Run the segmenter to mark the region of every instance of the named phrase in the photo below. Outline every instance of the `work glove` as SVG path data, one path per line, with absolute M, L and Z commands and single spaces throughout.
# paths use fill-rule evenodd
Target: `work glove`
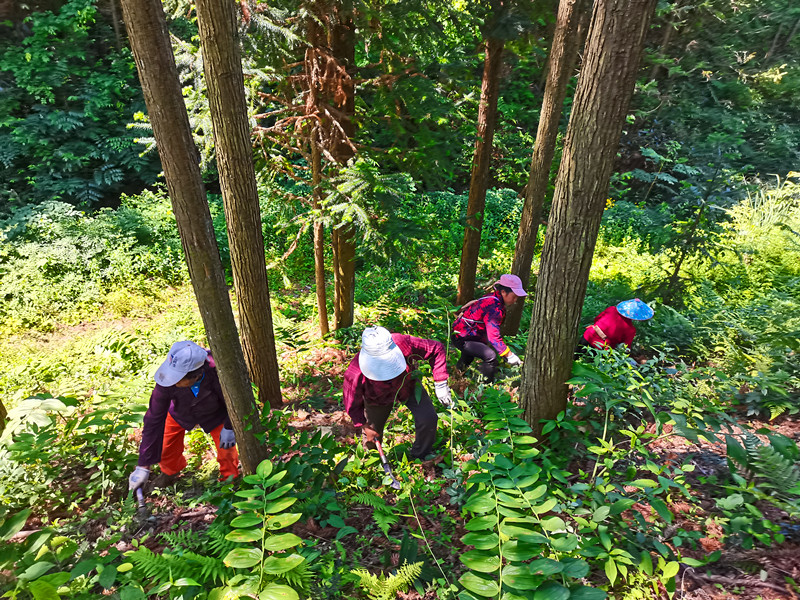
M 133 492 L 138 489 L 143 487 L 148 480 L 150 472 L 146 467 L 137 466 L 130 476 L 128 481 L 129 485 L 129 491 Z
M 522 364 L 522 360 L 515 354 L 513 352 L 509 352 L 509 354 L 505 357 L 508 364 L 512 366 L 518 366 Z
M 451 391 L 446 380 L 444 381 L 434 382 L 435 392 L 438 399 L 444 407 L 449 408 L 453 405 Z
M 231 429 L 223 428 L 220 433 L 220 448 L 225 449 L 229 449 L 234 447 L 236 442 L 235 437 L 235 432 Z

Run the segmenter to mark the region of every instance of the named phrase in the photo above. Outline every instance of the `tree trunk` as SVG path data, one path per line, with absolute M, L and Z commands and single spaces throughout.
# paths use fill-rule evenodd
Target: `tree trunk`
M 273 408 L 282 408 L 282 401 L 271 311 L 259 200 L 252 157 L 252 148 L 239 46 L 237 37 L 235 3 L 212 0 L 197 0 L 196 6 L 203 59 L 212 120 L 220 182 L 225 211 L 234 282 L 237 295 L 243 350 L 251 378 L 258 389 L 260 402 Z
M 548 63 L 549 69 L 532 158 L 529 177 L 525 190 L 525 198 L 520 220 L 519 232 L 511 272 L 520 278 L 525 289 L 529 285 L 532 260 L 534 255 L 543 205 L 548 186 L 551 166 L 555 150 L 559 124 L 568 83 L 573 72 L 586 29 L 587 16 L 590 12 L 591 0 L 562 0 L 559 6 L 557 21 Z M 508 308 L 503 327 L 503 335 L 517 334 L 520 324 L 525 300 L 524 296 Z
M 316 292 L 319 320 L 319 330 L 321 338 L 329 333 L 329 327 L 327 307 L 326 286 L 324 255 L 324 227 L 320 219 L 316 218 L 313 227 L 314 240 L 315 278 Z M 312 182 L 315 211 L 319 211 L 322 205 L 321 190 L 321 172 L 322 168 L 321 153 L 317 139 L 318 131 L 318 126 L 313 128 L 311 142 L 312 170 Z
M 193 287 L 210 346 L 214 355 L 224 396 L 236 435 L 240 459 L 245 473 L 252 473 L 267 453 L 257 438 L 262 429 L 236 327 L 199 167 L 199 156 L 192 137 L 162 6 L 160 0 L 122 0 L 123 14 L 166 180 Z
M 504 40 L 495 38 L 487 38 L 485 46 L 485 57 L 478 117 L 477 137 L 473 159 L 469 194 L 457 292 L 457 303 L 463 305 L 474 297 L 476 276 L 489 175 L 494 132 L 496 120 Z
M 335 285 L 334 314 L 336 329 L 346 328 L 352 326 L 354 321 L 354 294 L 355 272 L 355 228 L 351 225 L 347 225 L 332 230 L 332 244 L 334 256 L 334 281 Z
M 8 412 L 1 399 L 0 400 L 0 434 L 2 434 L 5 428 L 7 422 L 7 418 Z
M 333 230 L 332 235 L 334 259 L 334 304 L 335 328 L 339 329 L 352 326 L 354 321 L 354 297 L 355 275 L 356 231 L 352 225 L 346 225 Z M 348 73 L 353 69 L 355 62 L 355 30 L 352 13 L 353 9 L 352 0 L 342 0 L 335 5 L 330 34 L 330 46 L 333 57 Z M 354 155 L 353 149 L 349 141 L 354 135 L 354 127 L 352 119 L 355 113 L 355 85 L 351 76 L 341 78 L 341 87 L 342 97 L 333 99 L 334 104 L 343 116 L 339 121 L 346 138 L 340 138 L 339 143 L 330 150 L 337 164 L 346 164 Z
M 624 120 L 633 90 L 649 20 L 654 10 L 655 0 L 597 0 L 589 32 L 584 61 L 575 96 L 559 171 L 537 285 L 520 393 L 526 419 L 538 435 L 541 431 L 541 419 L 554 419 L 566 407 L 568 386 L 564 383 L 570 375 L 576 338 L 595 244 Z

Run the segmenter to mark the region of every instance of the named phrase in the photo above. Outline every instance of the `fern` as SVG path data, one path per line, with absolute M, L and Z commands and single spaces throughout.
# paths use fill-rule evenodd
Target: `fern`
M 164 532 L 159 535 L 159 539 L 176 554 L 182 554 L 188 551 L 199 548 L 201 544 L 200 536 L 194 531 L 190 529 L 180 529 L 170 532 Z
M 377 576 L 369 572 L 365 569 L 357 569 L 350 571 L 359 577 L 359 584 L 368 594 L 372 600 L 391 600 L 396 597 L 398 591 L 406 591 L 420 575 L 423 562 L 417 562 L 415 563 L 405 563 L 398 569 L 396 573 L 384 578 L 384 575 Z
M 193 552 L 186 552 L 183 556 L 191 566 L 196 567 L 192 571 L 192 577 L 202 583 L 214 583 L 218 582 L 222 584 L 226 583 L 228 579 L 232 578 L 235 574 L 234 570 L 224 565 L 222 559 L 215 557 L 199 555 Z
M 182 577 L 190 577 L 191 571 L 188 566 L 178 555 L 167 553 L 157 554 L 145 547 L 140 547 L 128 557 L 139 568 L 147 579 L 157 583 L 173 580 Z
M 373 493 L 369 492 L 361 492 L 354 494 L 353 499 L 356 503 L 372 507 L 374 509 L 382 511 L 386 511 L 388 507 L 384 499 Z
M 773 446 L 761 446 L 758 450 L 758 457 L 752 462 L 755 473 L 763 479 L 760 486 L 770 488 L 782 495 L 788 490 L 800 483 L 800 471 L 793 461 L 779 453 Z
M 297 566 L 290 570 L 281 574 L 277 575 L 277 578 L 285 580 L 290 586 L 296 589 L 308 590 L 312 580 L 312 572 L 310 571 L 308 562 L 304 561 Z

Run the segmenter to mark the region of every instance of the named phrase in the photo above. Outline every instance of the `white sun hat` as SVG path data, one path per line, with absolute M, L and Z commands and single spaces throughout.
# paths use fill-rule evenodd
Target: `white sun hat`
M 175 385 L 189 373 L 203 366 L 207 358 L 208 354 L 206 350 L 193 342 L 189 341 L 181 341 L 173 344 L 170 349 L 168 357 L 157 370 L 154 376 L 155 381 L 161 386 L 168 387 Z
M 362 347 L 359 353 L 359 366 L 364 376 L 373 381 L 387 381 L 396 377 L 405 371 L 407 367 L 406 359 L 401 350 L 392 339 L 391 334 L 387 329 L 379 326 L 366 328 L 362 335 Z

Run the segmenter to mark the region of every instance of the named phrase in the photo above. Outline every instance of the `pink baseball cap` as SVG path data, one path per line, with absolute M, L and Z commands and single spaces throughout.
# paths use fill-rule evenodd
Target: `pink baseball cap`
M 523 288 L 521 280 L 518 276 L 511 274 L 503 274 L 499 280 L 494 284 L 510 288 L 516 295 L 522 297 L 527 296 L 527 294 Z

